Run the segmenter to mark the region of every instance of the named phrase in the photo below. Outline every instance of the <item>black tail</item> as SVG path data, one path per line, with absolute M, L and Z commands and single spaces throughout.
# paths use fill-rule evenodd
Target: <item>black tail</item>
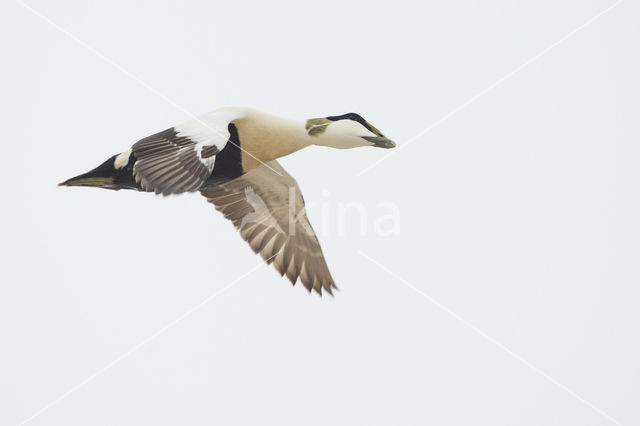
M 88 172 L 69 179 L 59 184 L 59 186 L 82 186 L 97 187 L 114 190 L 125 189 L 134 189 L 142 191 L 142 189 L 133 176 L 133 165 L 135 162 L 135 156 L 130 154 L 127 164 L 117 169 L 115 163 L 117 155 L 116 154 L 94 169 Z

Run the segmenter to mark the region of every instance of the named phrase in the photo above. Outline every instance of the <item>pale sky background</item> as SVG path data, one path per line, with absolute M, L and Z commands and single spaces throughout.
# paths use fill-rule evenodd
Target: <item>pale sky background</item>
M 27 3 L 61 29 L 12 0 L 1 5 L 3 154 L 2 267 L 0 298 L 0 425 L 66 425 L 390 425 L 640 425 L 639 195 L 640 169 L 640 4 L 627 0 L 590 22 L 615 1 L 570 1 L 284 2 L 80 2 L 31 0 Z M 281 161 L 300 184 L 329 265 L 340 291 L 335 298 L 310 295 L 261 263 L 226 220 L 196 193 L 162 199 L 151 194 L 57 187 L 58 182 L 92 168 L 139 139 L 189 119 L 187 111 L 200 114 L 225 105 L 247 105 L 287 117 L 304 118 L 358 112 L 398 143 L 400 149 L 363 175 L 357 173 L 392 152 L 378 149 L 334 150 L 314 146 Z M 375 235 L 372 221 L 385 201 L 399 206 L 400 232 L 392 237 Z M 361 202 L 370 219 L 363 237 L 356 213 L 347 218 L 347 231 L 341 234 L 335 222 L 339 204 Z M 551 49 L 545 50 L 587 22 L 591 23 Z M 434 123 L 441 123 L 411 143 L 407 141 Z M 320 204 L 330 212 L 325 221 Z

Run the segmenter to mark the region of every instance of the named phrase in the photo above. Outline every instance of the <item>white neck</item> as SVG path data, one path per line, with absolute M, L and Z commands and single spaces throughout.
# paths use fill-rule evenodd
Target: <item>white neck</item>
M 245 116 L 234 121 L 238 130 L 241 146 L 244 151 L 243 160 L 243 167 L 245 171 L 251 170 L 261 164 L 287 155 L 313 144 L 314 140 L 306 132 L 304 122 L 286 119 L 256 110 L 247 110 Z

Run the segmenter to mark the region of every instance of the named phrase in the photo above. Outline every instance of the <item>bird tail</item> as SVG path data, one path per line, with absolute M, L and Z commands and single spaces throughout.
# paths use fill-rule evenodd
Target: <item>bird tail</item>
M 120 154 L 111 157 L 94 169 L 88 172 L 71 178 L 59 184 L 59 186 L 79 186 L 96 187 L 115 190 L 124 189 L 133 189 L 142 190 L 135 180 L 133 174 L 133 168 L 134 158 L 131 154 L 128 163 L 124 165 L 120 164 L 116 169 L 116 159 Z
M 94 169 L 88 172 L 71 178 L 59 184 L 59 186 L 84 186 L 108 188 L 109 189 L 114 189 L 114 177 L 116 170 L 114 166 L 115 155 Z

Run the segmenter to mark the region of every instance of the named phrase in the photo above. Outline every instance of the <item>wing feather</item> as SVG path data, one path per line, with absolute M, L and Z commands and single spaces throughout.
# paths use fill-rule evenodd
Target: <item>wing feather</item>
M 304 202 L 299 188 L 296 182 L 281 166 L 277 161 L 273 160 L 265 166 L 259 167 L 235 179 L 217 186 L 199 190 L 238 230 L 241 236 L 249 245 L 254 252 L 258 253 L 282 275 L 286 275 L 293 285 L 300 280 L 308 291 L 313 290 L 320 294 L 323 290 L 331 294 L 336 286 L 325 261 L 320 245 L 304 211 Z M 289 202 L 290 187 L 295 198 L 292 202 L 295 207 L 295 214 L 289 215 Z M 296 221 L 291 228 L 294 232 L 290 234 L 290 221 Z M 271 169 L 278 171 L 282 176 L 275 173 Z
M 136 159 L 133 169 L 134 178 L 144 190 L 166 195 L 184 192 L 195 191 L 203 185 L 212 173 L 215 164 L 216 154 L 223 150 L 230 137 L 228 126 L 232 120 L 239 117 L 240 112 L 224 111 L 216 111 L 142 139 L 132 146 L 132 151 Z

